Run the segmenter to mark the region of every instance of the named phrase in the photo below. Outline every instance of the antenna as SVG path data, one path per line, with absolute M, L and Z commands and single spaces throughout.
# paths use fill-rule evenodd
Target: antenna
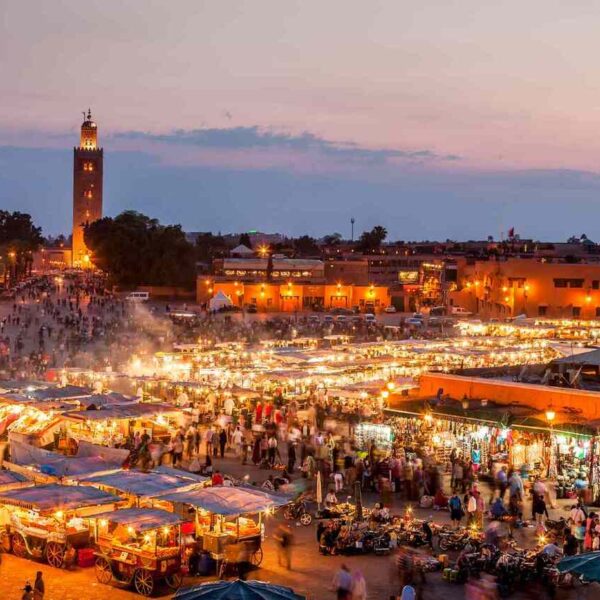
M 351 224 L 351 241 L 355 240 L 354 239 L 354 230 L 355 218 L 353 217 L 352 216 L 350 220 Z

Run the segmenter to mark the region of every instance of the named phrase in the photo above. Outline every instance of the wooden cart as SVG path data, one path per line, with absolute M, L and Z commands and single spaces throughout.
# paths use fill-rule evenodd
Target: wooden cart
M 68 548 L 78 549 L 90 546 L 90 518 L 115 506 L 120 501 L 117 497 L 93 488 L 84 488 L 54 484 L 17 489 L 0 493 L 0 543 L 4 551 L 12 551 L 17 557 L 42 559 L 52 566 L 58 568 L 64 566 Z
M 141 595 L 150 596 L 154 591 L 158 581 L 164 581 L 169 588 L 175 590 L 179 588 L 183 579 L 182 570 L 181 519 L 171 513 L 155 509 L 133 508 L 100 515 L 97 520 L 95 552 L 96 556 L 95 570 L 98 581 L 104 584 L 131 586 Z

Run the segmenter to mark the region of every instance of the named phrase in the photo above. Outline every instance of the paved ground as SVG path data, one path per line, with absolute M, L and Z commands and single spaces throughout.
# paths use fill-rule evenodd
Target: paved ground
M 370 600 L 385 600 L 398 591 L 391 577 L 391 558 L 371 555 L 348 557 L 324 557 L 318 553 L 314 524 L 309 527 L 296 526 L 292 523 L 294 538 L 292 570 L 288 571 L 277 565 L 277 550 L 269 535 L 280 521 L 274 517 L 267 526 L 267 539 L 263 547 L 265 558 L 260 568 L 248 577 L 292 586 L 297 592 L 307 594 L 311 600 L 326 600 L 336 598 L 330 586 L 334 573 L 345 562 L 352 571 L 359 569 L 363 572 L 367 581 Z M 36 570 L 42 570 L 47 584 L 46 600 L 97 600 L 110 598 L 116 600 L 132 600 L 140 597 L 128 591 L 102 585 L 96 581 L 93 569 L 79 569 L 69 573 L 9 555 L 4 555 L 0 571 L 0 600 L 19 600 L 25 580 L 34 579 Z M 465 597 L 464 586 L 444 583 L 439 573 L 429 574 L 425 592 L 425 600 L 443 599 L 448 600 L 457 600 Z M 268 471 L 260 470 L 252 466 L 243 466 L 231 457 L 214 461 L 216 467 L 237 477 L 249 474 L 252 480 L 260 481 L 266 478 Z M 533 536 L 533 528 L 516 531 L 515 535 L 519 545 L 525 546 L 531 543 Z M 434 519 L 439 523 L 448 522 L 448 512 L 434 512 Z M 575 592 L 561 591 L 558 598 L 580 598 Z M 394 512 L 399 513 L 403 510 L 404 503 L 394 499 Z M 365 497 L 365 504 L 370 507 L 377 499 L 374 495 Z M 564 514 L 564 504 L 550 515 Z M 165 599 L 172 597 L 163 590 L 157 597 Z M 187 579 L 185 585 L 209 579 L 203 579 Z M 417 510 L 417 516 L 427 516 L 432 512 Z M 514 595 L 513 598 L 525 598 L 525 595 Z M 529 509 L 526 505 L 526 516 Z
M 399 591 L 390 577 L 390 558 L 370 555 L 359 557 L 323 557 L 318 553 L 314 524 L 307 528 L 294 526 L 295 542 L 293 548 L 292 571 L 287 571 L 277 565 L 277 550 L 269 535 L 279 521 L 275 517 L 267 528 L 267 540 L 264 546 L 265 558 L 260 568 L 249 577 L 292 586 L 297 592 L 306 594 L 313 600 L 327 600 L 336 597 L 330 587 L 333 575 L 343 562 L 353 570 L 360 569 L 366 576 L 370 600 L 385 600 Z M 98 584 L 93 569 L 82 569 L 66 572 L 9 555 L 3 555 L 0 567 L 0 600 L 19 600 L 26 580 L 33 580 L 38 569 L 44 573 L 47 592 L 44 600 L 97 600 L 110 598 L 116 600 L 132 600 L 140 597 L 128 591 Z M 445 584 L 439 574 L 429 574 L 425 594 L 425 600 L 441 598 L 452 600 L 466 597 L 463 586 Z M 242 465 L 231 457 L 215 460 L 215 466 L 225 472 L 239 478 L 249 473 L 251 481 L 263 481 L 269 472 Z M 518 542 L 524 546 L 531 540 L 532 530 L 517 531 Z M 448 514 L 435 512 L 435 521 L 448 522 Z M 401 315 L 382 315 L 382 319 L 388 322 L 398 321 Z M 12 303 L 0 303 L 0 319 L 10 307 Z M 578 598 L 575 593 L 564 592 L 558 598 Z M 370 507 L 376 500 L 375 496 L 365 498 L 365 504 Z M 394 512 L 400 513 L 404 507 L 396 499 Z M 273 315 L 246 315 L 251 318 L 263 319 Z M 164 591 L 160 598 L 171 598 Z M 417 511 L 422 517 L 430 513 Z M 187 579 L 186 584 L 195 582 Z

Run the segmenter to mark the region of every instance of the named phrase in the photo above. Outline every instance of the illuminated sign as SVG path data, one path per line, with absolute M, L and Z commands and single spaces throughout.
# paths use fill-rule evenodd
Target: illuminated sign
M 419 272 L 414 270 L 409 271 L 398 271 L 398 280 L 400 283 L 411 284 L 418 283 L 419 279 Z

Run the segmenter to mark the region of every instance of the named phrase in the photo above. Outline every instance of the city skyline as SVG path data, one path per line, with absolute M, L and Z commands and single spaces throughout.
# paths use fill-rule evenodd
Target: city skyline
M 356 217 L 356 233 L 383 223 L 393 239 L 497 238 L 513 226 L 526 237 L 560 240 L 583 233 L 600 239 L 600 229 L 586 217 L 600 193 L 595 157 L 600 149 L 593 132 L 599 118 L 594 94 L 600 83 L 594 71 L 595 30 L 599 19 L 589 1 L 563 7 L 533 2 L 523 9 L 513 1 L 501 7 L 481 7 L 466 1 L 451 7 L 435 2 L 419 8 L 394 2 L 312 4 L 292 2 L 263 2 L 259 10 L 250 2 L 194 3 L 180 0 L 172 10 L 161 3 L 104 3 L 4 3 L 1 50 L 8 57 L 0 87 L 5 101 L 0 111 L 0 195 L 6 208 L 29 211 L 48 234 L 67 233 L 70 209 L 70 151 L 77 142 L 78 112 L 91 106 L 103 130 L 103 145 L 106 150 L 105 212 L 111 216 L 130 207 L 191 230 L 234 232 L 254 229 L 320 236 L 337 230 L 349 238 L 349 217 Z M 29 19 L 35 5 L 36 20 Z

